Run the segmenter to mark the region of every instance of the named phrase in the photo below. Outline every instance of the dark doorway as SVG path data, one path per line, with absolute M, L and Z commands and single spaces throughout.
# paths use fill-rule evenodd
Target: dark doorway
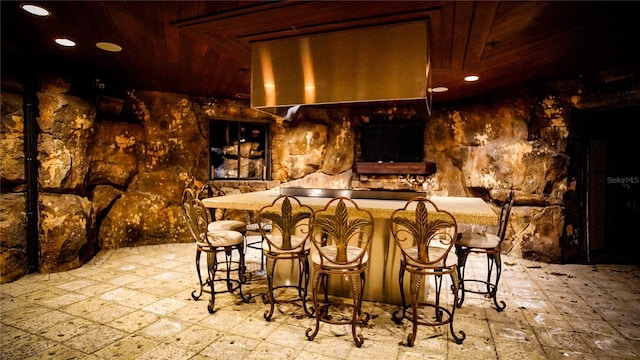
M 640 105 L 595 111 L 590 111 L 586 117 L 589 146 L 587 166 L 588 170 L 587 211 L 589 232 L 587 242 L 589 258 L 591 263 L 640 264 L 640 258 L 634 250 L 639 248 L 634 232 L 635 225 L 640 224 L 640 161 L 637 157 L 640 153 L 640 142 L 634 131 L 635 125 L 640 119 Z

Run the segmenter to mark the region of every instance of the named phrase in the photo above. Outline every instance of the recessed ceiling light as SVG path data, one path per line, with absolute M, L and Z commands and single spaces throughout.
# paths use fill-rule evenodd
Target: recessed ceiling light
M 464 77 L 464 80 L 468 82 L 473 82 L 479 80 L 479 76 L 475 75 L 468 75 Z
M 26 4 L 21 6 L 23 10 L 24 10 L 34 15 L 41 16 L 46 16 L 50 15 L 50 12 L 44 8 L 38 6 Z
M 118 52 L 122 51 L 122 47 L 114 43 L 106 42 L 99 42 L 95 45 L 99 48 L 106 51 L 113 52 Z
M 447 92 L 449 90 L 448 88 L 443 86 L 439 86 L 439 87 L 430 88 L 429 91 L 433 93 L 438 93 Z
M 62 46 L 69 47 L 73 47 L 77 44 L 75 42 L 69 39 L 63 38 L 57 38 L 59 39 L 55 39 L 55 42 L 60 45 Z

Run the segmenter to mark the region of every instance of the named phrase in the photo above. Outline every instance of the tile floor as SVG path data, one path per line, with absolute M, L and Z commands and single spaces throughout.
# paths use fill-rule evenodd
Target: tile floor
M 14 282 L 0 285 L 0 359 L 7 359 L 377 359 L 635 359 L 640 357 L 640 267 L 616 265 L 550 265 L 506 257 L 499 297 L 507 303 L 505 312 L 497 313 L 489 300 L 475 294 L 468 294 L 464 304 L 455 314 L 455 329 L 466 332 L 466 339 L 461 346 L 452 341 L 448 327 L 419 327 L 415 347 L 406 347 L 406 339 L 411 327 L 406 323 L 397 326 L 390 317 L 398 307 L 393 305 L 365 302 L 364 307 L 372 316 L 368 326 L 360 329 L 366 340 L 360 349 L 355 346 L 349 328 L 321 323 L 320 332 L 313 341 L 306 340 L 305 329 L 314 324 L 313 319 L 303 317 L 300 307 L 282 305 L 278 308 L 271 322 L 265 322 L 262 314 L 267 308 L 257 295 L 248 303 L 239 302 L 237 294 L 224 294 L 217 297 L 215 314 L 207 313 L 208 294 L 198 301 L 192 300 L 191 293 L 196 287 L 193 244 L 172 244 L 103 251 L 81 268 L 54 274 L 30 274 Z M 245 293 L 260 294 L 265 288 L 264 278 L 256 275 L 245 288 Z M 484 258 L 473 257 L 468 271 L 478 271 L 485 266 Z M 251 270 L 259 269 L 258 250 L 249 254 Z

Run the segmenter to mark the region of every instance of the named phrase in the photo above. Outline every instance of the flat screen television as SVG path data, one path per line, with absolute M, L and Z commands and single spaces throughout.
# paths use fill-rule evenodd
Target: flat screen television
M 423 161 L 424 151 L 424 122 L 396 122 L 390 121 L 383 123 L 369 123 L 361 125 L 361 152 L 360 161 L 367 162 L 419 162 Z

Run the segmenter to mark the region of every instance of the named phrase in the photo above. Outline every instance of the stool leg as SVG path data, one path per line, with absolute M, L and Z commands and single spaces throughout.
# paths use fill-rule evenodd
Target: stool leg
M 209 303 L 207 307 L 209 313 L 215 313 L 215 288 L 214 284 L 215 280 L 215 276 L 217 269 L 217 252 L 207 252 L 207 260 L 208 276 L 206 281 L 210 287 L 211 298 Z
M 318 272 L 315 273 L 313 284 L 313 289 L 312 293 L 314 308 L 313 308 L 315 320 L 315 329 L 307 328 L 305 333 L 309 341 L 313 340 L 317 334 L 319 329 L 320 316 L 320 309 L 318 301 L 318 288 L 320 284 L 320 278 L 324 276 Z
M 466 337 L 465 332 L 461 330 L 458 332 L 461 336 L 457 336 L 455 331 L 453 327 L 454 315 L 456 307 L 459 287 L 460 286 L 459 281 L 459 276 L 455 268 L 451 275 L 452 284 L 454 291 L 454 305 L 451 310 L 450 321 L 449 326 L 450 324 L 450 332 L 454 340 L 457 344 L 461 344 Z
M 273 280 L 274 272 L 276 261 L 276 259 L 271 258 L 267 258 L 266 264 L 267 268 L 266 272 L 268 288 L 266 296 L 266 300 L 268 301 L 270 306 L 269 310 L 265 311 L 264 316 L 265 320 L 270 321 L 271 318 L 274 312 L 275 302 L 273 286 Z
M 307 302 L 308 287 L 310 276 L 310 272 L 309 261 L 307 257 L 305 257 L 300 259 L 300 266 L 303 270 L 301 275 L 302 283 L 300 287 L 303 293 L 300 295 L 303 306 L 304 311 L 307 316 L 311 316 L 311 314 L 307 307 L 306 300 Z
M 261 256 L 260 258 L 261 264 L 261 268 L 260 266 L 261 271 L 264 271 L 265 262 L 265 258 L 264 253 L 261 252 Z M 261 248 L 262 250 L 262 245 L 264 242 L 264 236 L 261 235 L 260 249 Z
M 227 291 L 232 291 L 233 285 L 230 280 L 231 280 L 231 268 L 230 263 L 231 265 L 232 249 L 230 248 L 226 247 L 224 248 L 225 264 L 227 265 L 225 271 L 226 269 L 226 279 Z
M 457 307 L 461 307 L 464 301 L 465 297 L 464 279 L 467 259 L 469 254 L 468 250 L 462 247 L 456 247 L 456 254 L 458 258 L 458 266 L 460 286 L 460 296 L 458 301 L 456 304 Z
M 419 321 L 418 311 L 419 299 L 419 295 L 423 276 L 417 274 L 411 273 L 410 278 L 410 293 L 412 313 L 412 331 L 407 337 L 407 346 L 412 347 L 414 346 L 415 341 L 417 334 L 417 329 Z
M 399 284 L 401 300 L 402 307 L 398 310 L 393 313 L 392 316 L 393 319 L 396 324 L 400 324 L 406 315 L 406 308 L 407 310 L 404 288 L 404 277 L 406 265 L 403 260 L 401 261 L 399 275 Z
M 491 290 L 491 296 L 493 297 L 494 305 L 496 306 L 496 310 L 499 312 L 503 311 L 506 307 L 506 303 L 504 301 L 500 301 L 500 305 L 497 300 L 497 295 L 498 285 L 501 277 L 502 265 L 500 252 L 499 251 L 494 254 L 488 254 L 487 256 L 491 258 L 494 263 L 495 261 L 496 273 L 496 279 L 494 284 Z
M 234 248 L 238 251 L 239 260 L 238 261 L 239 265 L 238 266 L 238 288 L 239 294 L 243 302 L 247 303 L 250 299 L 244 297 L 242 290 L 242 286 L 244 273 L 246 268 L 245 265 L 245 257 L 243 251 L 242 246 Z M 227 265 L 229 269 L 232 267 L 232 253 L 231 253 L 233 249 L 230 249 L 230 251 Z M 229 276 L 228 280 L 228 285 L 234 285 Z M 232 288 L 229 292 L 233 292 Z
M 355 274 L 349 275 L 350 282 L 351 282 L 353 298 L 353 311 L 351 324 L 352 330 L 352 335 L 355 343 L 357 347 L 361 347 L 364 341 L 362 334 L 357 334 L 357 326 L 360 320 L 362 314 L 361 313 L 362 300 L 364 285 L 364 272 L 359 274 Z
M 442 275 L 435 275 L 434 277 L 435 301 L 435 308 L 434 306 L 435 312 L 435 318 L 437 322 L 442 322 L 442 319 L 443 313 L 440 307 L 440 297 L 442 285 Z
M 201 276 L 200 263 L 200 262 L 202 251 L 198 248 L 196 251 L 196 257 L 195 261 L 196 267 L 196 271 L 198 276 L 199 284 L 199 292 L 197 296 L 196 293 L 197 289 L 193 291 L 191 295 L 193 299 L 197 301 L 200 297 L 202 295 L 203 291 L 204 284 Z

